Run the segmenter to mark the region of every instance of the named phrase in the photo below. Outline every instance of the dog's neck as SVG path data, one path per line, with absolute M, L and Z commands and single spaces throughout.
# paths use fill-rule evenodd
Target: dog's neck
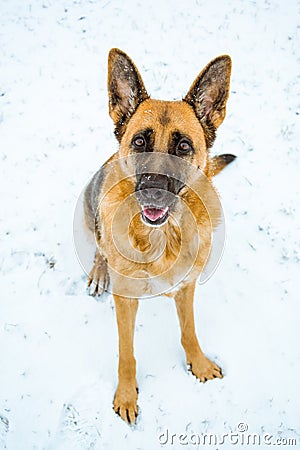
M 169 259 L 178 257 L 178 251 L 181 247 L 182 238 L 180 228 L 171 218 L 163 225 L 159 227 L 151 227 L 144 224 L 139 214 L 133 218 L 129 228 L 129 239 L 132 246 L 137 250 L 145 254 L 147 260 L 157 258 L 163 255 Z

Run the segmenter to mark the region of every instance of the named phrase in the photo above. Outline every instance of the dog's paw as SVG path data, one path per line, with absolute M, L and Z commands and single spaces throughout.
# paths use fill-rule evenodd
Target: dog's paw
M 106 292 L 109 284 L 109 276 L 106 262 L 103 257 L 100 262 L 98 258 L 93 267 L 89 275 L 88 280 L 89 295 L 96 296 L 101 296 L 105 290 Z
M 202 382 L 204 383 L 209 380 L 211 380 L 215 378 L 223 378 L 222 369 L 219 367 L 209 359 L 203 355 L 203 356 L 200 357 L 190 362 L 189 363 L 191 372 Z
M 138 390 L 135 385 L 128 385 L 118 386 L 115 396 L 113 404 L 113 408 L 116 413 L 126 422 L 131 425 L 135 424 L 138 413 L 138 406 L 137 404 Z

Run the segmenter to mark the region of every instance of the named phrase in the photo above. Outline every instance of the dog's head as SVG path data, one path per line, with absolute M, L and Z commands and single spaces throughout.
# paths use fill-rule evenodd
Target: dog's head
M 112 49 L 109 54 L 108 73 L 109 111 L 115 125 L 115 134 L 120 144 L 120 157 L 143 155 L 142 158 L 137 157 L 135 190 L 137 199 L 141 206 L 141 216 L 146 225 L 159 226 L 166 223 L 178 196 L 182 192 L 189 175 L 187 167 L 197 166 L 204 174 L 209 175 L 208 170 L 209 149 L 214 142 L 216 130 L 225 118 L 227 100 L 229 93 L 229 87 L 231 68 L 231 58 L 226 55 L 218 57 L 209 63 L 195 80 L 184 99 L 180 101 L 163 101 L 150 99 L 137 68 L 128 56 L 118 49 Z M 168 158 L 159 158 L 161 154 L 171 156 Z M 190 163 L 185 165 L 183 161 Z

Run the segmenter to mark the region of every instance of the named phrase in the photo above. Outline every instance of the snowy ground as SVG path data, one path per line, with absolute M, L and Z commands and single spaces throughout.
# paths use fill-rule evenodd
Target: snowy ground
M 0 160 L 1 213 L 0 387 L 0 447 L 12 450 L 48 449 L 155 450 L 161 448 L 199 448 L 191 443 L 184 446 L 179 443 L 179 434 L 226 433 L 236 430 L 238 423 L 248 424 L 248 433 L 270 433 L 276 438 L 295 438 L 300 446 L 299 407 L 300 352 L 299 347 L 299 266 L 300 262 L 299 209 L 300 138 L 299 119 L 300 6 L 298 1 L 187 1 L 39 0 L 0 0 L 0 59 Z M 106 78 L 107 53 L 111 47 L 119 47 L 129 54 L 141 70 L 146 86 L 153 97 L 166 99 L 181 98 L 204 65 L 218 54 L 229 53 L 234 62 L 227 118 L 219 131 L 214 151 L 235 153 L 239 158 L 216 179 L 226 216 L 227 244 L 221 264 L 209 282 L 197 288 L 196 315 L 198 334 L 204 350 L 223 367 L 225 378 L 201 385 L 187 372 L 179 339 L 179 328 L 173 301 L 165 298 L 141 302 L 136 329 L 140 415 L 136 427 L 130 428 L 113 413 L 111 404 L 117 380 L 117 339 L 113 303 L 110 296 L 98 303 L 85 293 L 86 279 L 76 258 L 72 241 L 72 219 L 77 198 L 91 175 L 117 147 L 107 109 Z M 176 436 L 173 445 L 158 437 L 167 430 Z M 242 448 L 227 442 L 212 449 Z M 266 443 L 257 448 L 271 448 Z

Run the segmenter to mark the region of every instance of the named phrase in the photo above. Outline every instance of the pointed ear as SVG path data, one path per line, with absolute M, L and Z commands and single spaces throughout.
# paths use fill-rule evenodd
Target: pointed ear
M 109 113 L 116 127 L 115 132 L 118 139 L 122 128 L 127 122 L 138 106 L 141 102 L 149 97 L 144 86 L 142 79 L 136 67 L 129 57 L 125 53 L 118 49 L 115 48 L 110 50 L 108 61 L 108 83 L 109 105 Z
M 208 147 L 211 146 L 215 138 L 215 132 L 217 128 L 224 120 L 226 112 L 226 104 L 229 94 L 231 67 L 231 59 L 227 54 L 216 58 L 209 63 L 201 72 L 192 85 L 184 100 L 192 106 L 196 115 L 203 126 L 206 133 Z

